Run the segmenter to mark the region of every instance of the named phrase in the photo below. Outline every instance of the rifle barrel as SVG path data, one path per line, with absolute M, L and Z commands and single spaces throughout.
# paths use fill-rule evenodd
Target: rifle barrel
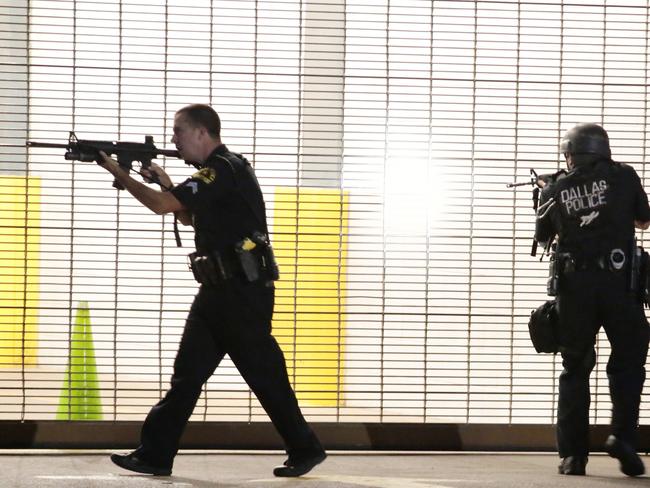
M 47 143 L 43 142 L 33 141 L 27 141 L 26 145 L 29 147 L 55 148 L 67 148 L 70 146 L 67 144 Z
M 535 182 L 529 181 L 524 182 L 520 182 L 508 183 L 507 186 L 508 188 L 529 185 L 533 184 Z

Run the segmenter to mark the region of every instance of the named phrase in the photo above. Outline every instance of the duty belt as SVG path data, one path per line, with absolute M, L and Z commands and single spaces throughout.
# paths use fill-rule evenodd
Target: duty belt
M 599 269 L 603 270 L 618 271 L 624 268 L 627 261 L 626 253 L 621 248 L 615 248 L 603 255 L 586 257 L 578 256 L 568 252 L 558 252 L 558 259 L 562 273 L 570 273 L 574 271 L 595 270 Z

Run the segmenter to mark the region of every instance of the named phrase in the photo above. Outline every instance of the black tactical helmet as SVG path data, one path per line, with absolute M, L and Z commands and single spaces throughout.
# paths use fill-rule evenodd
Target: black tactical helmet
M 611 152 L 608 135 L 604 128 L 596 124 L 590 123 L 579 124 L 567 131 L 562 140 L 560 146 L 561 153 L 566 154 L 591 154 L 611 158 Z

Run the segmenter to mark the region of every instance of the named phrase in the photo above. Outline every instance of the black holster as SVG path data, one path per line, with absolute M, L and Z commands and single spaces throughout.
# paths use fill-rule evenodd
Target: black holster
M 648 307 L 650 304 L 650 255 L 645 251 L 643 247 L 635 245 L 632 252 L 630 268 L 629 290 L 637 297 L 638 301 Z
M 550 256 L 549 263 L 549 275 L 547 281 L 547 296 L 557 296 L 558 289 L 559 285 L 560 275 L 560 264 L 561 264 L 558 260 L 558 254 L 554 249 Z
M 275 281 L 279 279 L 279 270 L 271 244 L 267 236 L 260 232 L 256 231 L 252 233 L 251 237 L 238 242 L 235 247 L 235 251 L 245 278 L 249 282 L 255 281 L 262 277 L 269 280 Z

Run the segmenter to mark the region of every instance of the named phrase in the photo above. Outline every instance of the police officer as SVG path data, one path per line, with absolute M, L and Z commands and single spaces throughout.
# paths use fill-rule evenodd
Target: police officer
M 194 226 L 196 253 L 191 253 L 194 276 L 202 283 L 191 307 L 176 357 L 169 391 L 149 412 L 141 431 L 141 445 L 128 455 L 112 454 L 111 460 L 120 467 L 137 472 L 158 475 L 170 475 L 181 435 L 194 408 L 204 385 L 227 353 L 266 411 L 287 447 L 288 459 L 274 470 L 275 476 L 292 477 L 303 475 L 325 459 L 326 453 L 302 415 L 288 378 L 284 356 L 271 332 L 274 297 L 273 279 L 277 278 L 268 248 L 265 208 L 261 191 L 250 165 L 245 158 L 232 152 L 221 142 L 219 116 L 210 106 L 197 104 L 182 108 L 175 115 L 172 141 L 183 159 L 197 167 L 198 171 L 180 185 L 173 186 L 169 176 L 156 164 L 143 172 L 147 179 L 159 182 L 163 191 L 156 190 L 134 179 L 112 159 L 101 152 L 101 164 L 141 203 L 157 214 L 174 212 L 182 224 Z
M 647 196 L 633 167 L 612 161 L 608 135 L 601 126 L 594 124 L 579 124 L 568 131 L 560 143 L 566 161 L 569 173 L 542 189 L 536 225 L 536 240 L 545 245 L 557 235 L 556 261 L 559 275 L 557 297 L 559 309 L 560 347 L 564 369 L 560 376 L 557 421 L 557 439 L 560 458 L 559 474 L 584 475 L 588 457 L 588 419 L 590 400 L 589 377 L 596 361 L 594 346 L 599 329 L 602 325 L 612 347 L 607 369 L 612 406 L 611 433 L 604 448 L 613 457 L 619 459 L 621 471 L 630 477 L 644 474 L 644 464 L 635 451 L 635 442 L 641 393 L 645 378 L 645 365 L 649 338 L 648 325 L 641 301 L 631 287 L 633 268 L 633 255 L 636 251 L 635 228 L 646 229 L 650 224 L 650 210 Z

